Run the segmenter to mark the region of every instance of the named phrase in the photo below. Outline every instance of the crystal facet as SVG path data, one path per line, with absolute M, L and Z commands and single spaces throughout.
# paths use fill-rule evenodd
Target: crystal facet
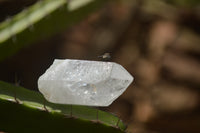
M 61 60 L 56 59 L 50 67 L 38 80 L 38 86 L 39 90 L 44 96 L 47 100 L 54 103 L 67 104 L 83 105 L 94 106 L 106 106 L 110 105 L 113 101 L 121 95 L 131 83 L 133 81 L 133 77 L 120 65 L 116 63 L 112 62 L 89 61 L 85 60 L 73 60 L 69 59 Z

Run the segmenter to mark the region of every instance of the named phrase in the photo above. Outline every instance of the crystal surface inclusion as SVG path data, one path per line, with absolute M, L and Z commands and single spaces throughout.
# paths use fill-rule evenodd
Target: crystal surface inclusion
M 47 100 L 54 103 L 67 104 L 83 105 L 94 106 L 106 106 L 110 105 L 113 101 L 121 95 L 131 83 L 133 81 L 133 77 L 120 65 L 116 63 L 112 62 L 89 61 L 85 60 L 73 60 L 69 59 L 61 60 L 56 59 L 50 67 L 38 80 L 38 86 L 39 90 L 44 96 Z

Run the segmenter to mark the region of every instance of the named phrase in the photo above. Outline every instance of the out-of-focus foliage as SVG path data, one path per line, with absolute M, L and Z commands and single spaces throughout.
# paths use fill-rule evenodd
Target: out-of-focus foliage
M 191 7 L 189 8 L 200 6 L 200 1 L 198 0 L 165 0 L 165 1 L 173 4 L 177 6 L 186 7 Z
M 12 18 L 10 18 L 1 23 L 0 24 L 0 61 L 4 60 L 3 59 L 12 55 L 22 48 L 31 44 L 37 41 L 48 37 L 62 31 L 67 27 L 71 26 L 76 22 L 81 20 L 91 12 L 95 10 L 98 7 L 106 1 L 102 0 L 89 0 L 85 1 L 75 0 L 71 1 L 70 3 L 65 0 L 44 0 L 38 2 L 32 6 L 24 10 Z

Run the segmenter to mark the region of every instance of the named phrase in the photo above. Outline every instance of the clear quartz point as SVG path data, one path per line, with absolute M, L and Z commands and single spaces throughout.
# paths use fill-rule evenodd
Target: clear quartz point
M 66 60 L 55 59 L 52 65 L 46 71 L 43 75 L 39 77 L 38 82 L 38 86 L 39 90 L 44 96 L 47 100 L 54 103 L 67 104 L 81 105 L 96 106 L 107 106 L 109 105 L 122 94 L 131 83 L 133 81 L 133 77 L 120 65 L 116 63 L 112 62 L 91 61 L 83 60 L 78 60 L 64 59 Z

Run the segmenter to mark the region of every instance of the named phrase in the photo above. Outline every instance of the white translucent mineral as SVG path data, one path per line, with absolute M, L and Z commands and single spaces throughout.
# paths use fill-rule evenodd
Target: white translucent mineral
M 69 59 L 61 60 L 56 59 L 50 67 L 38 80 L 38 86 L 39 90 L 44 96 L 47 100 L 54 103 L 69 104 L 81 105 L 96 106 L 106 106 L 110 105 L 113 101 L 121 95 L 131 83 L 133 81 L 133 77 L 120 65 L 116 63 L 112 62 L 91 61 L 83 60 L 73 60 Z

